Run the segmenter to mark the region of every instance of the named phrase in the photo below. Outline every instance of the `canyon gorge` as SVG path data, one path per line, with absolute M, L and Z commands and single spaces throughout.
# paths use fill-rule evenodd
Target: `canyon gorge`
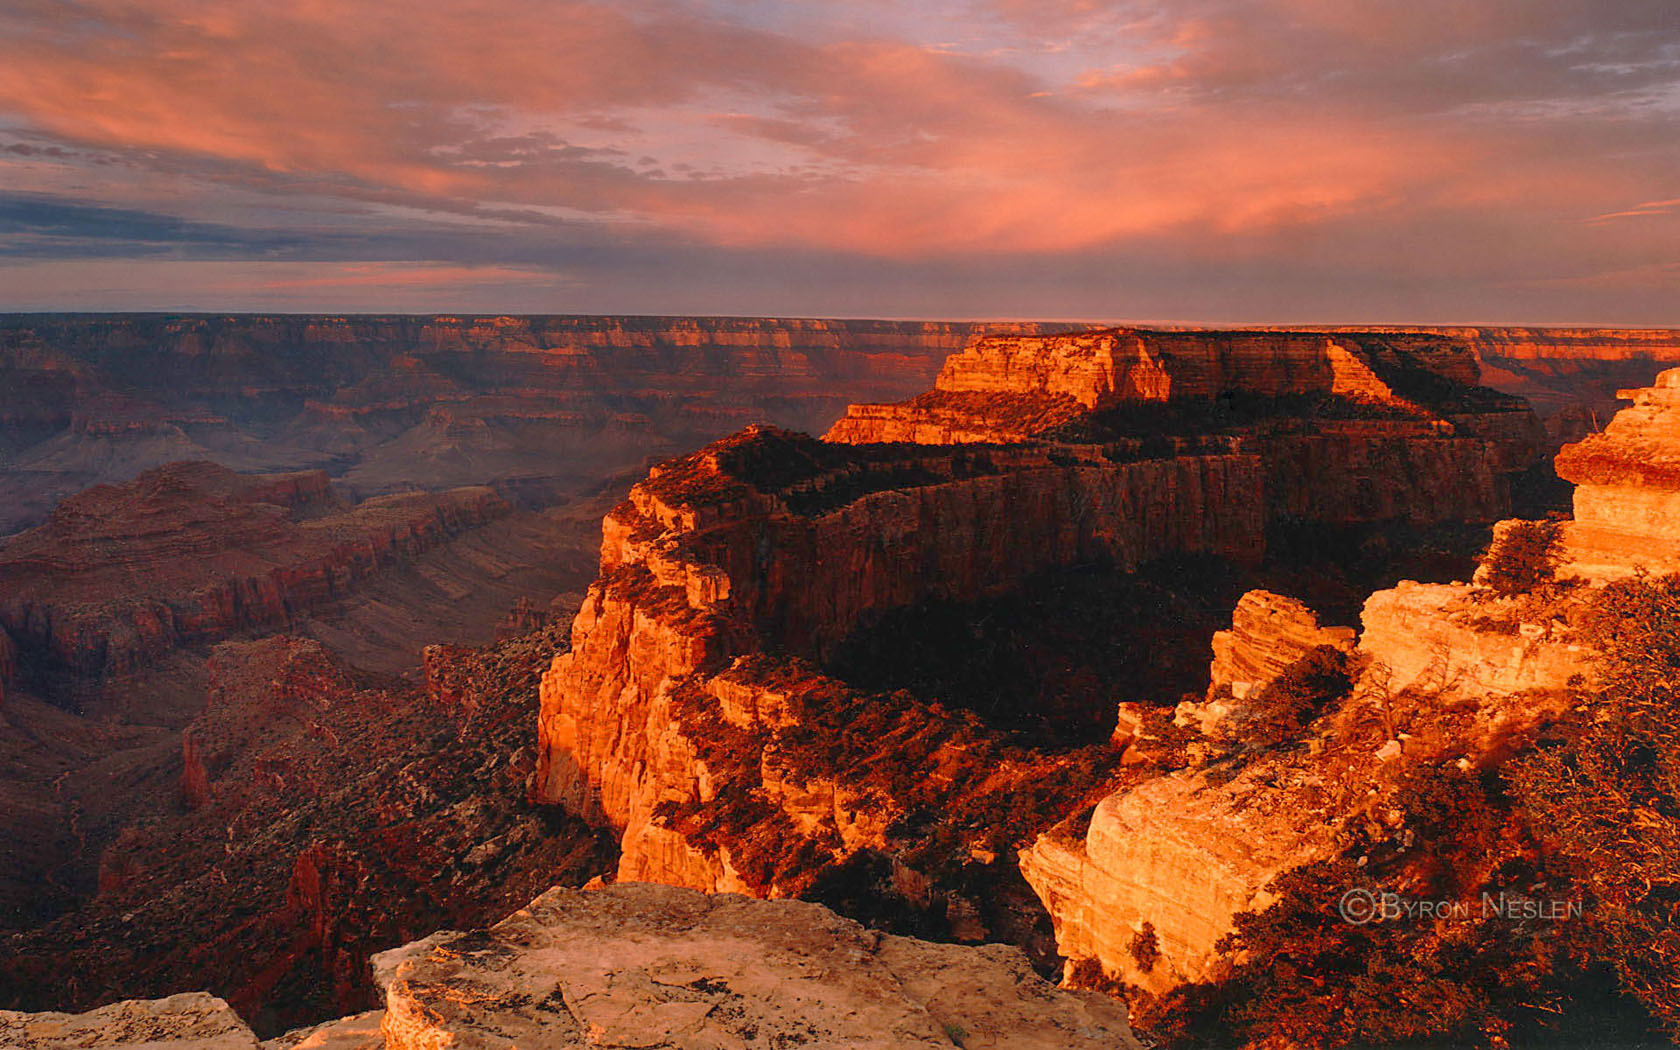
M 1294 868 L 1356 855 L 1370 835 L 1405 832 L 1400 796 L 1424 773 L 1495 774 L 1581 705 L 1596 655 L 1579 624 L 1594 586 L 1677 566 L 1680 333 L 1498 328 L 1145 329 L 1038 324 L 626 318 L 30 318 L 0 323 L 0 690 L 0 832 L 0 1037 L 56 1049 L 120 1013 L 133 1032 L 196 1046 L 345 1047 L 588 1045 L 1132 1046 L 1127 1010 L 1224 979 L 1238 959 L 1226 940 Z M 1573 518 L 1558 525 L 1557 577 L 1585 581 L 1547 599 L 1490 591 L 1489 559 L 1572 497 Z M 1312 673 L 1343 683 L 1278 743 L 1272 699 Z

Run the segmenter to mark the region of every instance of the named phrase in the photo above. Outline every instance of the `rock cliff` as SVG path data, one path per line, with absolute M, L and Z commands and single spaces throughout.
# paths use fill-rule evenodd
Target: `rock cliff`
M 1228 434 L 1263 463 L 1267 511 L 1274 517 L 1329 522 L 1492 520 L 1507 506 L 1506 476 L 1527 466 L 1543 444 L 1539 425 L 1523 403 L 1479 386 L 1475 354 L 1465 343 L 1434 334 L 1308 331 L 1156 331 L 1124 328 L 1082 334 L 984 337 L 946 362 L 933 391 L 898 405 L 854 405 L 826 436 L 842 443 L 1005 441 L 1129 434 Z
M 245 476 L 203 461 L 157 467 L 124 486 L 97 486 L 62 502 L 46 523 L 0 544 L 0 624 L 13 636 L 35 675 L 50 689 L 54 675 L 97 675 L 139 667 L 182 645 L 215 641 L 243 629 L 280 626 L 308 610 L 344 597 L 358 582 L 393 563 L 413 557 L 461 531 L 490 521 L 511 509 L 487 488 L 381 497 L 348 508 L 336 500 L 323 473 Z
M 1224 960 L 1218 947 L 1237 914 L 1266 906 L 1265 886 L 1289 868 L 1341 853 L 1360 823 L 1387 821 L 1392 794 L 1404 770 L 1456 762 L 1463 768 L 1485 767 L 1530 744 L 1540 728 L 1576 703 L 1568 681 L 1586 670 L 1588 653 L 1548 630 L 1507 630 L 1472 619 L 1465 585 L 1429 587 L 1407 584 L 1377 594 L 1367 603 L 1357 654 L 1361 673 L 1351 693 L 1311 725 L 1303 748 L 1245 754 L 1144 779 L 1102 799 L 1088 815 L 1071 818 L 1020 852 L 1021 869 L 1051 914 L 1071 980 L 1094 964 L 1096 974 L 1155 993 L 1215 976 Z M 1316 615 L 1290 599 L 1256 591 L 1239 602 L 1231 632 L 1215 644 L 1215 683 L 1233 681 L 1233 675 L 1274 676 L 1314 643 L 1347 649 L 1347 633 L 1317 628 Z M 1193 725 L 1217 723 L 1223 699 L 1181 709 L 1180 721 Z M 1160 950 L 1156 960 L 1136 950 L 1147 924 Z
M 776 431 L 751 430 L 656 470 L 605 522 L 601 573 L 573 624 L 573 646 L 543 678 L 536 794 L 622 831 L 621 877 L 760 893 L 799 892 L 818 869 L 862 847 L 886 848 L 886 827 L 908 808 L 908 792 L 871 800 L 871 746 L 824 739 L 836 712 L 871 707 L 921 740 L 909 741 L 937 762 L 968 764 L 959 749 L 979 747 L 977 729 L 946 713 L 871 699 L 787 657 L 816 661 L 866 619 L 936 594 L 960 599 L 1005 590 L 1044 568 L 1100 560 L 1127 568 L 1168 553 L 1194 551 L 1252 560 L 1261 538 L 1253 458 L 1219 452 L 1127 461 L 1111 448 L 875 447 L 855 449 Z M 714 829 L 698 840 L 670 816 L 750 794 L 758 810 L 752 824 L 790 823 L 810 845 L 803 862 L 785 848 L 769 869 L 738 864 L 744 843 Z M 995 792 L 1025 777 L 1030 758 L 1022 756 L 987 782 L 934 786 L 933 798 L 981 789 Z
M 1634 402 L 1616 414 L 1603 431 L 1563 448 L 1556 458 L 1557 474 L 1574 484 L 1573 519 L 1563 529 L 1564 571 L 1596 581 L 1627 575 L 1639 566 L 1658 574 L 1680 570 L 1680 368 L 1661 372 L 1651 387 L 1619 391 L 1617 397 Z

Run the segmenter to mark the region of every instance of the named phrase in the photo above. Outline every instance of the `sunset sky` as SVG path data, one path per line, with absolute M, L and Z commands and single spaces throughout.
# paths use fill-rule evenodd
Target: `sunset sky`
M 1210 322 L 1478 322 L 1680 325 L 1680 0 L 827 0 L 631 0 L 615 3 L 518 0 L 0 0 L 0 309 L 594 312 L 1168 320 Z

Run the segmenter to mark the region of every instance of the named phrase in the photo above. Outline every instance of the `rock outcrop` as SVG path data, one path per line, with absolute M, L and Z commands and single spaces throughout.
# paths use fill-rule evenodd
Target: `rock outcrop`
M 961 600 L 1007 589 L 1046 568 L 1103 560 L 1126 569 L 1171 552 L 1199 552 L 1252 560 L 1261 542 L 1254 459 L 1221 451 L 1128 461 L 1119 447 L 845 447 L 777 431 L 751 430 L 656 470 L 605 523 L 601 573 L 573 624 L 573 646 L 543 678 L 536 794 L 622 831 L 621 877 L 763 894 L 798 892 L 817 868 L 865 845 L 883 848 L 886 825 L 907 808 L 905 799 L 869 798 L 873 748 L 860 741 L 855 768 L 831 767 L 845 748 L 810 734 L 846 708 L 891 712 L 935 761 L 965 763 L 956 739 L 975 735 L 947 712 L 900 710 L 786 659 L 817 660 L 867 618 L 937 595 Z M 740 858 L 746 836 L 705 835 L 705 843 L 679 831 L 670 811 L 726 808 L 719 800 L 751 795 L 763 820 L 789 824 L 809 848 L 780 850 L 771 869 L 744 870 Z M 1024 780 L 1030 763 L 1020 760 L 976 781 L 935 788 L 936 797 Z M 829 761 L 793 761 L 813 748 Z
M 1239 700 L 1277 678 L 1287 667 L 1321 645 L 1344 650 L 1353 648 L 1357 632 L 1347 627 L 1320 627 L 1318 615 L 1297 599 L 1265 591 L 1245 592 L 1233 611 L 1231 629 L 1213 635 L 1213 660 L 1210 666 L 1209 697 L 1224 691 Z
M 1555 461 L 1559 476 L 1575 484 L 1573 521 L 1563 526 L 1564 571 L 1596 582 L 1627 575 L 1639 566 L 1657 574 L 1680 571 L 1680 368 L 1659 373 L 1652 387 L 1619 391 L 1618 396 L 1634 403 L 1616 414 L 1605 429 L 1561 450 Z
M 258 1043 L 252 1031 L 226 1002 L 200 991 L 154 1000 L 131 1000 L 114 1003 L 82 1014 L 52 1013 L 22 1013 L 0 1010 L 0 1044 L 11 1050 L 258 1050 Z
M 259 1044 L 262 1050 L 478 1050 L 532 1046 L 549 1050 L 609 1046 L 667 1050 L 702 1047 L 835 1050 L 969 1047 L 975 1050 L 1122 1050 L 1136 1047 L 1123 1007 L 1102 995 L 1055 989 L 1032 972 L 1019 950 L 999 945 L 968 947 L 883 935 L 811 903 L 761 901 L 644 884 L 621 884 L 594 891 L 553 888 L 490 928 L 470 933 L 443 931 L 376 957 L 372 969 L 384 992 L 384 1008 L 293 1031 Z M 226 1003 L 201 992 L 120 1002 L 82 1014 L 0 1012 L 0 1042 L 18 1050 L 258 1050 L 257 1038 Z
M 243 476 L 208 462 L 186 462 L 159 467 L 122 486 L 98 486 L 61 502 L 46 523 L 0 544 L 0 620 L 43 680 L 56 675 L 97 675 L 139 667 L 182 645 L 212 642 L 244 629 L 281 626 L 296 616 L 344 596 L 364 578 L 509 512 L 509 506 L 486 487 L 379 497 L 349 508 L 332 496 L 325 473 Z
M 1362 674 L 1353 692 L 1313 728 L 1308 748 L 1264 753 L 1221 771 L 1194 767 L 1149 778 L 1107 796 L 1085 817 L 1071 818 L 1020 852 L 1021 869 L 1052 916 L 1070 978 L 1092 964 L 1100 975 L 1157 993 L 1215 975 L 1223 959 L 1218 947 L 1237 914 L 1266 906 L 1265 886 L 1286 870 L 1342 851 L 1349 826 L 1388 819 L 1386 805 L 1401 770 L 1456 761 L 1463 768 L 1487 766 L 1530 743 L 1538 729 L 1576 703 L 1568 684 L 1587 671 L 1590 654 L 1571 642 L 1562 624 L 1488 624 L 1492 609 L 1472 606 L 1466 585 L 1403 585 L 1372 596 L 1365 608 L 1357 655 Z M 1218 637 L 1212 669 L 1216 686 L 1272 678 L 1314 645 L 1348 648 L 1347 633 L 1318 627 L 1316 616 L 1292 600 L 1253 591 L 1238 604 L 1232 631 Z M 1181 706 L 1181 723 L 1215 724 L 1225 705 L 1212 688 L 1208 704 Z M 1153 931 L 1160 958 L 1135 950 L 1146 927 Z
M 1055 990 L 1031 972 L 1019 951 L 1004 946 L 962 947 L 881 935 L 813 904 L 716 896 L 662 886 L 622 884 L 595 892 L 555 889 L 482 934 L 440 934 L 377 959 L 386 983 L 385 1045 L 392 1050 L 508 1046 L 581 1047 L 602 1045 L 670 1048 L 703 1046 L 865 1048 L 952 1047 L 1063 1050 L 1135 1046 L 1120 1006 L 1097 995 Z
M 1498 603 L 1479 597 L 1463 584 L 1422 584 L 1403 580 L 1396 588 L 1373 593 L 1363 609 L 1359 651 L 1379 663 L 1389 677 L 1388 686 L 1395 690 L 1411 688 L 1448 696 L 1488 698 L 1518 694 L 1528 690 L 1557 689 L 1589 674 L 1594 651 L 1577 641 L 1569 624 L 1549 616 L 1525 622 L 1516 603 Z
M 1527 466 L 1543 444 L 1539 425 L 1523 403 L 1479 386 L 1475 355 L 1464 343 L 1432 334 L 1310 331 L 1159 331 L 1123 328 L 1074 335 L 989 337 L 948 360 L 931 392 L 897 405 L 856 405 L 827 433 L 828 440 L 849 443 L 905 441 L 922 443 L 1001 442 L 1127 434 L 1228 434 L 1264 465 L 1266 507 L 1272 517 L 1327 522 L 1494 520 L 1508 504 L 1504 476 Z

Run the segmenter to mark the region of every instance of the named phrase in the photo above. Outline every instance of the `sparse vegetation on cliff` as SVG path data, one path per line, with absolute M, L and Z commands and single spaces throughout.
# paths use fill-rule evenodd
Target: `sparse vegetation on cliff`
M 1499 597 L 1511 597 L 1535 593 L 1554 582 L 1561 555 L 1559 548 L 1561 523 L 1555 520 L 1511 521 L 1499 529 L 1483 557 L 1479 581 Z
M 1600 650 L 1596 699 L 1557 742 L 1515 762 L 1511 774 L 1514 790 L 1545 834 L 1545 843 L 1587 898 L 1598 945 L 1622 982 L 1671 1032 L 1680 1036 L 1680 575 L 1654 579 L 1642 575 L 1611 584 L 1594 597 L 1584 628 L 1587 639 Z
M 1237 917 L 1235 931 L 1220 947 L 1236 960 L 1216 982 L 1182 987 L 1140 1008 L 1144 1023 L 1169 1047 L 1523 1046 L 1654 1045 L 1680 1034 L 1680 715 L 1680 575 L 1656 579 L 1640 575 L 1610 585 L 1589 599 L 1577 619 L 1581 639 L 1599 652 L 1596 689 L 1505 768 L 1483 771 L 1417 764 L 1405 769 L 1371 820 L 1356 824 L 1340 856 L 1293 869 L 1271 883 L 1269 908 Z M 1401 913 L 1353 922 L 1337 906 L 1347 893 L 1393 894 Z M 1537 909 L 1512 916 L 1497 903 L 1514 897 Z M 1525 541 L 1526 557 L 1546 547 Z M 1434 910 L 1404 911 L 1420 901 Z

